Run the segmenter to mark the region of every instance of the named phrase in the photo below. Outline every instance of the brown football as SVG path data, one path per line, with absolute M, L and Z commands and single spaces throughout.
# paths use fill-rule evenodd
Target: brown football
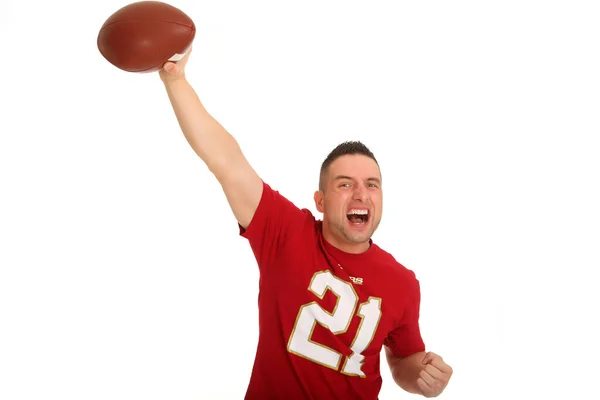
M 119 69 L 129 72 L 145 73 L 158 71 L 168 61 L 177 61 L 188 51 L 195 37 L 196 29 L 193 20 L 181 10 L 169 4 L 158 1 L 138 1 L 125 6 L 115 12 L 105 21 L 100 30 L 97 39 L 97 47 L 104 58 Z

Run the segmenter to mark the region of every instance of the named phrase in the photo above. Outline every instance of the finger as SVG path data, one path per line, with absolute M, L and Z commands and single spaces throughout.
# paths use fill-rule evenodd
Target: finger
M 449 383 L 450 375 L 445 374 L 436 368 L 430 365 L 428 365 L 421 373 L 421 374 L 425 373 L 431 377 L 431 379 L 427 379 L 427 376 L 422 376 L 425 381 L 435 390 L 439 391 L 441 393 Z
M 428 397 L 434 395 L 434 389 L 430 386 L 428 385 L 426 381 L 421 378 L 417 378 L 417 384 L 422 394 L 426 397 Z
M 444 362 L 442 358 L 438 356 L 432 359 L 429 364 L 430 365 L 436 368 L 445 374 L 448 374 L 452 372 L 452 368 L 446 363 Z
M 436 382 L 436 378 L 423 369 L 419 374 L 419 378 L 426 382 L 428 385 L 428 386 L 432 387 L 434 386 Z
M 442 393 L 446 386 L 444 382 L 436 379 L 429 375 L 425 375 L 423 371 L 417 380 L 417 384 L 420 380 L 424 383 L 422 385 L 418 384 L 418 385 L 421 390 L 426 397 L 435 397 Z
M 176 67 L 174 63 L 172 62 L 166 62 L 163 66 L 163 68 L 166 72 L 171 73 L 175 72 Z
M 424 371 L 435 379 L 440 380 L 444 380 L 446 375 L 444 372 L 439 369 L 431 364 L 428 364 L 424 369 Z
M 177 77 L 182 75 L 183 74 L 183 70 L 182 66 L 177 65 L 177 62 L 167 62 L 163 67 L 167 73 L 170 77 Z
M 423 364 L 427 364 L 431 362 L 434 358 L 439 357 L 438 355 L 432 352 L 427 352 L 424 357 L 422 361 Z
M 428 352 L 425 356 L 423 360 L 423 364 L 430 364 L 436 366 L 436 367 L 444 372 L 448 372 L 451 368 L 450 369 L 449 365 L 444 362 L 442 357 L 432 352 Z

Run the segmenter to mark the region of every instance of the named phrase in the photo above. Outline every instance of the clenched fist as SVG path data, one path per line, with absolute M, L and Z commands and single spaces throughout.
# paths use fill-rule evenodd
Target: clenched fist
M 453 372 L 452 368 L 443 361 L 442 357 L 432 352 L 427 352 L 422 361 L 424 367 L 417 380 L 417 384 L 421 392 L 424 397 L 436 397 L 441 394 L 448 384 Z

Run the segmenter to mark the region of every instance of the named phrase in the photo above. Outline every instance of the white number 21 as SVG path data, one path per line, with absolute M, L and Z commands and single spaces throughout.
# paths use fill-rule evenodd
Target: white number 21
M 288 351 L 292 353 L 327 367 L 338 370 L 342 356 L 339 352 L 311 340 L 312 333 L 317 323 L 330 330 L 333 334 L 338 335 L 346 332 L 356 311 L 358 297 L 352 285 L 336 277 L 329 271 L 321 271 L 314 275 L 308 289 L 315 294 L 319 299 L 323 299 L 328 288 L 337 296 L 337 303 L 332 313 L 325 311 L 316 301 L 304 304 L 300 309 L 288 343 Z M 351 345 L 352 354 L 345 360 L 341 372 L 348 375 L 354 375 L 366 377 L 362 369 L 364 357 L 361 353 L 367 348 L 373 339 L 381 316 L 381 298 L 370 297 L 368 301 L 360 304 L 357 314 L 362 320 L 358 328 L 357 333 Z

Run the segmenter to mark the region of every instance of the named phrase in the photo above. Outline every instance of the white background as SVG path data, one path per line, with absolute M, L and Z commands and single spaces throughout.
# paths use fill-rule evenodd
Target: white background
M 198 31 L 187 75 L 211 113 L 238 139 L 247 157 L 265 180 L 297 204 L 316 212 L 311 197 L 317 185 L 320 162 L 335 145 L 350 138 L 364 141 L 381 161 L 384 179 L 384 220 L 373 239 L 419 276 L 422 287 L 422 331 L 429 350 L 439 353 L 456 371 L 442 399 L 588 399 L 597 398 L 598 344 L 597 279 L 600 217 L 599 206 L 600 13 L 594 1 L 434 1 L 416 2 L 183 0 L 170 2 L 194 18 Z M 218 183 L 183 139 L 157 74 L 130 74 L 111 66 L 97 51 L 96 36 L 104 20 L 127 1 L 2 1 L 0 115 L 0 399 L 128 399 L 242 399 L 248 382 L 257 340 L 257 269 L 247 243 L 241 238 Z M 394 385 L 383 359 L 381 400 L 414 398 Z

